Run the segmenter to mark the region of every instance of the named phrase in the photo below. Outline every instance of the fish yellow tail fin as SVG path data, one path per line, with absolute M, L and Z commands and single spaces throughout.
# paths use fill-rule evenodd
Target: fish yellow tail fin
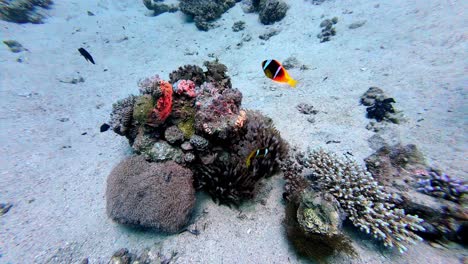
M 287 83 L 293 88 L 295 88 L 297 84 L 297 81 L 291 78 L 290 78 Z

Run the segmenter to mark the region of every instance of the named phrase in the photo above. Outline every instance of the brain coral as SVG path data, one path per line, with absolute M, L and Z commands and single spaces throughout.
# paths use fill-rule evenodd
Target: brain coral
M 154 228 L 161 231 L 171 233 L 180 231 L 188 222 L 195 203 L 195 193 L 191 171 L 171 161 L 160 163 L 149 163 L 141 155 L 128 158 L 119 163 L 112 171 L 107 180 L 107 187 L 106 194 L 107 208 L 107 215 L 118 223 L 149 228 Z

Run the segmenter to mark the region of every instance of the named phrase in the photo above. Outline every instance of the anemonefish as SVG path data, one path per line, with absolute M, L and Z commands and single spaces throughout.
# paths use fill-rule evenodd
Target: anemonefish
M 267 77 L 275 81 L 288 84 L 292 87 L 296 87 L 297 81 L 292 78 L 284 68 L 281 64 L 281 63 L 276 60 L 269 59 L 271 60 L 266 60 L 262 62 L 263 71 Z
M 247 156 L 246 161 L 246 166 L 248 169 L 251 164 L 251 160 L 254 158 L 260 158 L 265 157 L 268 153 L 269 152 L 268 148 L 264 148 L 262 149 L 258 149 L 254 150 Z

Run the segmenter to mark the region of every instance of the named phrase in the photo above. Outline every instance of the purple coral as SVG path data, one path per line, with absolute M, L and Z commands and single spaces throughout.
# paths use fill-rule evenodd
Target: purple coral
M 451 177 L 444 173 L 433 170 L 425 171 L 421 171 L 417 170 L 419 171 L 415 171 L 415 175 L 418 179 L 417 184 L 417 190 L 425 194 L 459 203 L 462 196 L 468 193 L 468 185 L 462 180 Z

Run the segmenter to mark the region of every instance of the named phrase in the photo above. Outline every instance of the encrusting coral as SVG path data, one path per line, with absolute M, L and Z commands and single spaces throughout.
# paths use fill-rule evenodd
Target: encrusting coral
M 423 230 L 422 220 L 416 216 L 405 214 L 404 210 L 395 207 L 391 200 L 391 195 L 385 192 L 382 186 L 377 183 L 369 172 L 348 158 L 342 158 L 322 150 L 305 153 L 298 153 L 288 162 L 283 166 L 283 171 L 290 169 L 298 171 L 297 166 L 302 167 L 302 173 L 298 175 L 293 175 L 285 173 L 287 189 L 291 193 L 285 196 L 295 197 L 297 190 L 288 185 L 306 180 L 311 187 L 327 192 L 335 197 L 351 222 L 362 231 L 372 235 L 376 238 L 382 240 L 386 247 L 396 247 L 401 253 L 406 250 L 405 243 L 423 240 L 415 232 Z M 302 177 L 302 180 L 296 180 L 295 177 Z

